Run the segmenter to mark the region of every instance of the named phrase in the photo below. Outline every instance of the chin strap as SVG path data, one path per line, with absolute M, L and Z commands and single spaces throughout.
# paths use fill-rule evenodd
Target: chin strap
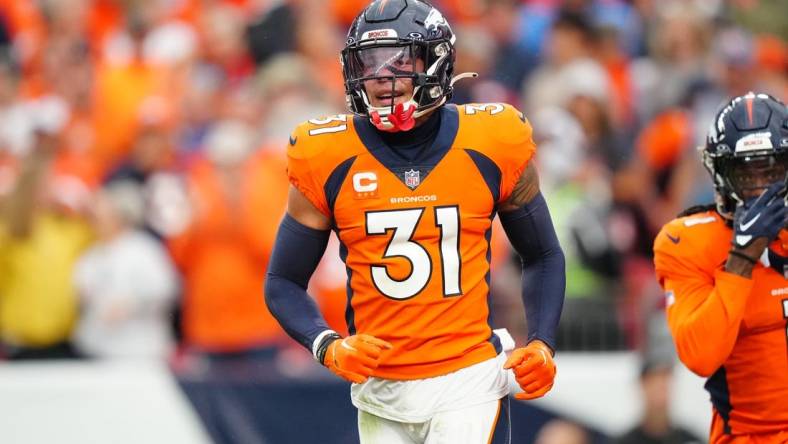
M 415 125 L 415 120 L 447 102 L 445 97 L 437 103 L 428 108 L 417 111 L 418 105 L 412 98 L 406 102 L 397 104 L 393 108 L 389 107 L 372 107 L 366 95 L 362 90 L 362 97 L 368 109 L 371 123 L 379 130 L 389 132 L 410 131 Z M 453 77 L 450 82 L 450 87 L 460 80 L 467 78 L 475 78 L 479 75 L 474 72 L 466 72 Z M 413 91 L 415 96 L 420 86 Z

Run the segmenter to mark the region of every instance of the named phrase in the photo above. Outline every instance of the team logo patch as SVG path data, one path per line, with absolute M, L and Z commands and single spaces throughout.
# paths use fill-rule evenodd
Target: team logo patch
M 437 30 L 442 26 L 447 26 L 448 24 L 443 15 L 438 10 L 433 8 L 430 11 L 424 22 L 424 27 L 427 29 L 432 31 Z
M 405 185 L 412 189 L 414 189 L 419 186 L 420 182 L 420 171 L 414 169 L 404 172 Z

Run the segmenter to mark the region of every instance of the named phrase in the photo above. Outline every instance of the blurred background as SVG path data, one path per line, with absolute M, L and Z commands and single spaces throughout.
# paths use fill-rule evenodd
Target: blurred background
M 358 443 L 347 386 L 319 366 L 280 329 L 266 309 L 262 293 L 265 269 L 286 198 L 285 152 L 288 134 L 301 120 L 346 112 L 338 55 L 351 19 L 367 4 L 367 0 L 0 0 L 0 441 L 7 443 Z M 705 442 L 711 409 L 699 379 L 677 365 L 663 317 L 663 298 L 653 277 L 651 243 L 659 228 L 686 206 L 712 202 L 713 190 L 696 151 L 717 108 L 727 99 L 754 89 L 784 99 L 788 90 L 788 14 L 783 0 L 435 0 L 458 34 L 456 72 L 479 72 L 479 80 L 459 82 L 453 102 L 510 102 L 525 112 L 535 129 L 541 182 L 567 259 L 567 295 L 558 338 L 558 376 L 555 390 L 542 401 L 513 404 L 514 443 L 563 444 L 642 443 L 646 434 L 667 443 Z M 493 305 L 495 324 L 522 341 L 527 330 L 519 292 L 519 266 L 500 231 L 494 236 Z M 333 239 L 310 288 L 333 328 L 344 333 L 345 273 Z

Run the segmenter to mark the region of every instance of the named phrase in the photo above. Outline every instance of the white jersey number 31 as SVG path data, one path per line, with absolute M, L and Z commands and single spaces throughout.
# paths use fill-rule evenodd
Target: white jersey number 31
M 413 209 L 366 212 L 366 235 L 385 235 L 389 230 L 393 230 L 393 234 L 382 258 L 402 257 L 410 262 L 411 272 L 404 280 L 397 280 L 391 277 L 385 265 L 371 265 L 371 274 L 374 285 L 384 295 L 392 299 L 403 300 L 414 297 L 426 287 L 433 273 L 433 262 L 427 250 L 412 238 L 424 212 L 424 208 Z M 460 286 L 460 274 L 461 264 L 459 252 L 459 208 L 455 206 L 434 207 L 436 225 L 440 230 L 440 258 L 444 296 L 454 296 L 462 294 Z

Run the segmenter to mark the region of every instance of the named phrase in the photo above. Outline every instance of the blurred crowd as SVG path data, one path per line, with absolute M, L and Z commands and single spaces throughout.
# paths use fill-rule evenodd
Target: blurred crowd
M 5 359 L 72 357 L 182 358 L 263 355 L 294 346 L 266 310 L 262 290 L 267 262 L 288 189 L 284 153 L 290 131 L 304 119 L 346 112 L 338 55 L 350 22 L 366 0 L 0 0 L 0 338 Z M 717 108 L 728 97 L 755 90 L 787 97 L 788 22 L 780 0 L 435 0 L 458 34 L 456 72 L 479 72 L 479 79 L 458 82 L 454 102 L 509 102 L 523 110 L 535 129 L 541 183 L 567 257 L 567 301 L 558 341 L 560 350 L 643 349 L 650 315 L 659 312 L 661 299 L 651 268 L 651 242 L 659 227 L 687 205 L 712 202 L 712 190 L 696 151 Z M 519 339 L 526 335 L 516 266 L 501 240 L 495 242 L 500 259 L 493 282 L 494 316 Z M 344 332 L 345 273 L 333 240 L 310 289 L 334 328 Z

